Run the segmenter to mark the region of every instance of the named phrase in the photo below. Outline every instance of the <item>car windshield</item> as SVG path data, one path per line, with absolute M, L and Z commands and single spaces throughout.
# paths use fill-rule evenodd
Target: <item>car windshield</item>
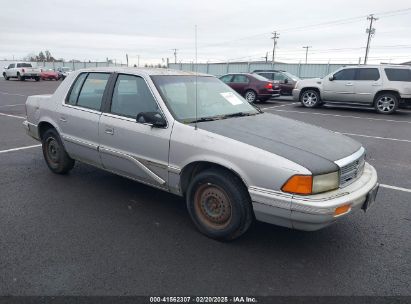
M 176 76 L 156 75 L 151 77 L 154 83 L 173 115 L 176 119 L 185 123 L 190 123 L 196 121 L 203 121 L 227 118 L 237 116 L 254 115 L 261 112 L 250 104 L 238 94 L 220 80 L 214 77 L 202 76 L 197 76 L 197 86 L 195 76 Z M 196 86 L 197 88 L 197 116 L 196 113 Z

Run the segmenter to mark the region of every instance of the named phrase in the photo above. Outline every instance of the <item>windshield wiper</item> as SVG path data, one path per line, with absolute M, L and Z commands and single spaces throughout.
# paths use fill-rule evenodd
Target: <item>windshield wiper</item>
M 201 117 L 195 120 L 196 119 L 187 121 L 185 122 L 187 123 L 204 122 L 209 121 L 213 121 L 221 119 L 221 117 L 219 116 L 215 116 L 213 117 Z
M 222 118 L 240 117 L 246 116 L 250 116 L 260 114 L 258 113 L 250 113 L 242 112 L 238 112 L 236 113 L 223 115 Z

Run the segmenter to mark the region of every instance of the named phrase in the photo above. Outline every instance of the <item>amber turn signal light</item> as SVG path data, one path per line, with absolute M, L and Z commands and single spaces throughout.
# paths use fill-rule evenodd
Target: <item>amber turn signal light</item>
M 284 192 L 299 194 L 311 194 L 312 192 L 312 185 L 313 179 L 311 175 L 294 175 L 283 185 L 282 190 Z
M 336 208 L 334 214 L 334 216 L 342 215 L 342 214 L 346 213 L 351 210 L 351 206 L 350 204 L 346 204 Z

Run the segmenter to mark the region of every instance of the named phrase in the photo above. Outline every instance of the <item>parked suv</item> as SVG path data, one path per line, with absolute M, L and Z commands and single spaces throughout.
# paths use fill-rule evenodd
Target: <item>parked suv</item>
M 277 81 L 279 82 L 280 86 L 280 94 L 283 95 L 291 95 L 295 85 L 298 80 L 300 80 L 299 77 L 285 71 L 279 70 L 254 70 L 256 71 L 252 72 L 260 75 L 270 80 Z
M 276 97 L 280 95 L 280 89 L 279 84 L 269 80 L 268 79 L 257 74 L 243 73 L 238 73 L 236 74 L 227 74 L 220 77 L 220 79 L 244 97 L 248 102 L 253 103 L 259 100 L 263 102 L 266 101 L 272 97 Z
M 299 100 L 303 106 L 311 108 L 319 106 L 325 103 L 337 103 L 350 104 L 362 106 L 373 106 L 378 113 L 387 114 L 394 113 L 398 107 L 407 106 L 411 106 L 411 68 L 406 66 L 386 65 L 365 65 L 361 66 L 349 66 L 341 68 L 335 72 L 321 79 L 307 79 L 298 81 L 293 92 L 293 96 L 295 100 Z

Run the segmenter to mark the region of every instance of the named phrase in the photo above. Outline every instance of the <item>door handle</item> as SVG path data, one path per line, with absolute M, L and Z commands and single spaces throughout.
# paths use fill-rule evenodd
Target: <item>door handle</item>
M 109 127 L 105 127 L 105 133 L 110 135 L 114 135 L 114 128 Z
M 353 86 L 353 83 L 346 83 L 346 86 Z
M 62 116 L 60 116 L 59 120 L 62 122 L 67 122 L 67 121 L 66 117 Z

